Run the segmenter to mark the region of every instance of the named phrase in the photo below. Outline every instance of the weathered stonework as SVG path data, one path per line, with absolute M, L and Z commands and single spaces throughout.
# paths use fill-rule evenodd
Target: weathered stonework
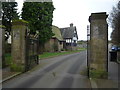
M 107 66 L 108 50 L 108 26 L 106 20 L 107 16 L 105 12 L 101 13 L 92 13 L 90 17 L 89 16 L 90 26 L 90 62 L 89 60 L 90 66 L 89 65 L 90 69 L 90 74 L 92 71 L 93 70 L 105 72 L 107 72 L 107 67 L 109 66 Z
M 55 38 L 51 38 L 48 42 L 45 43 L 45 52 L 53 52 L 60 51 L 61 50 L 59 45 L 59 41 Z
M 1 26 L 0 27 L 0 68 L 4 67 L 5 65 L 5 60 L 4 56 L 5 50 L 4 46 L 6 45 L 4 45 L 5 41 L 4 35 L 5 33 L 5 27 Z
M 26 51 L 25 46 L 26 46 L 25 43 L 25 36 L 27 28 L 27 23 L 21 20 L 17 21 L 12 22 L 12 55 L 13 63 L 11 65 L 11 70 L 16 71 L 20 71 L 20 72 L 25 70 L 25 54 L 26 56 L 25 49 Z

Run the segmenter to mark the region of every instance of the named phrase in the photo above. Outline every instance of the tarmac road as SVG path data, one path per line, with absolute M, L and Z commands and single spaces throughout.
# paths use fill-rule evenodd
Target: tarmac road
M 86 75 L 82 75 L 81 72 L 85 71 L 85 70 L 87 66 L 87 61 L 86 56 L 87 58 L 87 52 L 85 51 L 83 51 L 78 53 L 62 56 L 60 56 L 53 58 L 42 60 L 40 61 L 40 65 L 34 70 L 31 71 L 18 76 L 14 78 L 3 83 L 3 88 L 91 88 L 90 82 L 87 76 Z

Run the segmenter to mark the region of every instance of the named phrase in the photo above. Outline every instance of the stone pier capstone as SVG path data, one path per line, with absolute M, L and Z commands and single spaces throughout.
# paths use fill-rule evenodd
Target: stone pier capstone
M 90 28 L 90 59 L 89 70 L 90 68 L 89 73 L 90 77 L 101 78 L 106 78 L 107 76 L 107 71 L 108 67 L 107 69 L 108 65 L 107 63 L 108 59 L 107 61 L 108 57 L 108 25 L 106 21 L 106 20 L 108 16 L 107 14 L 106 16 L 106 12 L 103 12 L 99 13 L 92 13 L 90 17 L 89 16 Z

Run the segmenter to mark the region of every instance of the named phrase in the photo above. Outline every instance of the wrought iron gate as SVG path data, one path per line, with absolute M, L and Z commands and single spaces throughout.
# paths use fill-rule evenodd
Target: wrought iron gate
M 38 41 L 38 37 L 35 37 L 36 35 L 27 34 L 26 39 L 26 71 L 30 70 L 31 69 L 38 64 L 39 64 L 38 51 L 38 46 L 39 42 Z

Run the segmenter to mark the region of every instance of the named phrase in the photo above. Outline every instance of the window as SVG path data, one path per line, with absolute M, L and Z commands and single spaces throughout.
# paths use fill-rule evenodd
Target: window
M 68 43 L 68 39 L 66 39 L 66 43 Z

